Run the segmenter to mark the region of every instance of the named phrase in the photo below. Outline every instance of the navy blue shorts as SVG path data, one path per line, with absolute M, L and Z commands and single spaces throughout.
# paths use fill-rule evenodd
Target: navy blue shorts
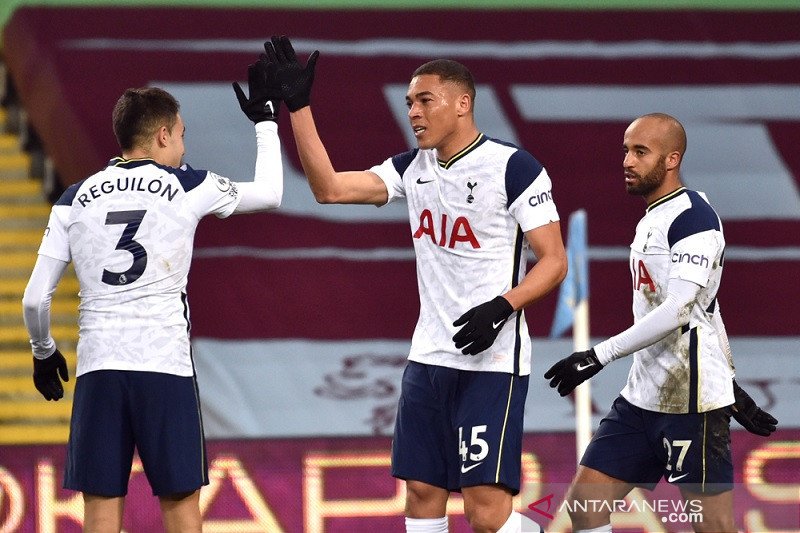
M 609 413 L 601 422 L 582 459 L 581 464 L 626 482 L 652 490 L 663 476 L 669 482 L 692 492 L 712 494 L 732 490 L 733 468 L 730 447 L 730 417 L 723 408 L 702 413 L 676 414 L 662 413 L 641 409 L 620 396 L 615 400 Z
M 193 492 L 208 483 L 206 450 L 197 388 L 194 378 L 151 372 L 102 370 L 87 373 L 77 378 L 76 382 L 67 455 L 64 488 L 100 496 L 117 497 L 126 495 L 135 447 L 155 496 Z
M 404 372 L 392 447 L 392 476 L 402 479 L 420 481 L 453 491 L 459 491 L 463 487 L 493 484 L 503 485 L 515 495 L 520 491 L 521 457 L 524 407 L 528 386 L 529 376 L 516 376 L 508 373 L 466 371 L 410 361 Z

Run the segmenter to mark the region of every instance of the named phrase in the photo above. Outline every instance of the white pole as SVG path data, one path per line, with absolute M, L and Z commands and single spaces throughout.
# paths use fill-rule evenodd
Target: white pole
M 576 436 L 576 449 L 578 463 L 579 462 L 591 438 L 592 417 L 590 379 L 575 388 Z M 573 329 L 573 335 L 574 351 L 584 351 L 590 349 L 589 326 L 588 297 L 579 302 L 575 307 Z
M 573 331 L 574 352 L 589 350 L 590 346 L 588 293 L 589 295 L 587 224 L 586 212 L 581 209 L 572 213 L 569 218 L 567 245 L 567 254 L 569 265 L 567 276 L 561 286 L 550 337 L 558 337 L 571 326 Z M 579 462 L 584 452 L 591 438 L 592 419 L 590 385 L 588 380 L 574 390 L 574 405 L 576 416 L 576 451 Z

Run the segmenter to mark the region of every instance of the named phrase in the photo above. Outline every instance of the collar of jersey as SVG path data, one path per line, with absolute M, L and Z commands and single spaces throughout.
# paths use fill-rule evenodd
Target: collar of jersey
M 656 200 L 646 207 L 646 212 L 649 212 L 653 209 L 680 195 L 681 194 L 686 191 L 686 187 L 682 187 L 672 192 L 667 194 Z
M 444 169 L 448 169 L 457 161 L 464 157 L 483 143 L 486 139 L 483 133 L 479 133 L 475 140 L 473 141 L 466 147 L 457 153 L 448 160 L 444 161 L 437 159 L 439 166 Z
M 130 169 L 149 164 L 157 164 L 152 158 L 148 158 L 126 159 L 119 156 L 114 158 L 109 161 L 108 166 Z

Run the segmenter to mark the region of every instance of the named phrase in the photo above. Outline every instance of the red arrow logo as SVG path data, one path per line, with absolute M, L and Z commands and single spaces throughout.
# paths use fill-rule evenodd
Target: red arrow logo
M 551 507 L 554 494 L 550 494 L 539 500 L 534 502 L 527 507 L 551 520 L 555 517 L 549 513 Z M 536 507 L 543 502 L 547 502 L 547 507 L 546 512 Z

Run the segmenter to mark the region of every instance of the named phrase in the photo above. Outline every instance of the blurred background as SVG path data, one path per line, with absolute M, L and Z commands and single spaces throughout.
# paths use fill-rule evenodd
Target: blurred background
M 800 416 L 794 402 L 800 393 L 800 86 L 800 4 L 797 0 L 703 1 L 574 0 L 386 2 L 364 0 L 288 1 L 5 1 L 0 7 L 0 310 L 0 532 L 80 532 L 83 501 L 61 487 L 74 379 L 61 402 L 44 402 L 31 383 L 31 357 L 20 304 L 51 204 L 65 188 L 100 169 L 119 152 L 111 128 L 111 108 L 126 87 L 161 86 L 178 97 L 186 126 L 186 162 L 241 181 L 251 180 L 256 151 L 252 126 L 239 109 L 229 83 L 246 79 L 246 69 L 272 34 L 290 35 L 300 57 L 321 50 L 312 100 L 319 131 L 338 170 L 365 169 L 414 145 L 403 98 L 413 69 L 429 59 L 448 56 L 469 66 L 478 85 L 476 118 L 482 132 L 524 146 L 548 168 L 565 235 L 569 213 L 584 208 L 588 221 L 590 333 L 597 342 L 631 324 L 628 248 L 645 204 L 625 193 L 621 167 L 623 132 L 633 117 L 656 110 L 673 114 L 685 124 L 690 141 L 682 172 L 687 186 L 706 192 L 722 217 L 728 246 L 720 303 L 737 364 L 737 380 L 782 424 L 770 439 L 755 437 L 732 423 L 737 526 L 746 531 L 800 531 Z M 283 206 L 278 212 L 201 221 L 189 284 L 193 345 L 209 447 L 212 484 L 201 492 L 206 531 L 402 531 L 403 488 L 390 477 L 388 464 L 399 384 L 418 310 L 414 257 L 406 207 L 317 206 L 304 180 L 285 109 L 279 118 L 286 182 Z M 573 348 L 571 337 L 549 338 L 558 296 L 554 294 L 525 311 L 535 351 L 526 412 L 523 488 L 515 507 L 553 531 L 569 531 L 568 517 L 558 509 L 575 468 L 574 407 L 549 389 L 540 374 Z M 52 306 L 54 338 L 68 357 L 74 375 L 78 288 L 71 269 L 60 285 Z M 126 532 L 161 531 L 158 507 L 137 462 L 132 475 L 125 519 Z M 615 531 L 688 531 L 689 521 L 669 514 L 665 503 L 614 515 Z M 622 359 L 592 380 L 594 427 L 623 386 L 630 362 Z M 457 495 L 451 505 L 451 531 L 468 531 Z M 676 493 L 663 485 L 652 494 L 633 493 L 631 498 L 675 500 Z

